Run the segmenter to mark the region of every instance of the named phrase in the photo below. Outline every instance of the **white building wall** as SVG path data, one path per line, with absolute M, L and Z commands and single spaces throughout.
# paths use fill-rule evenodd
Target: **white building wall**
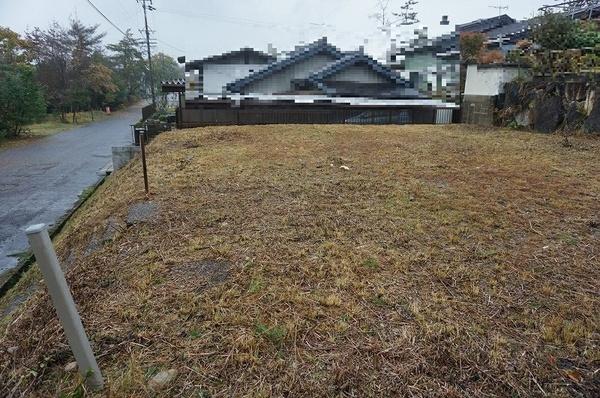
M 265 64 L 205 64 L 203 67 L 203 93 L 207 95 L 219 95 L 223 94 L 226 85 L 237 80 L 245 77 L 265 67 Z
M 370 66 L 364 64 L 362 65 L 354 65 L 347 68 L 334 75 L 326 80 L 336 81 L 368 83 L 389 83 L 390 79 L 374 71 Z
M 245 93 L 254 94 L 267 94 L 267 95 L 287 92 L 291 90 L 291 81 L 295 79 L 302 79 L 307 77 L 311 74 L 321 69 L 331 62 L 337 60 L 334 56 L 327 54 L 321 54 L 291 65 L 286 68 L 267 77 L 249 84 L 244 90 Z
M 481 67 L 477 65 L 468 65 L 464 95 L 495 96 L 503 93 L 504 84 L 512 81 L 520 76 L 528 77 L 529 73 L 522 69 L 514 67 L 505 67 L 501 65 Z

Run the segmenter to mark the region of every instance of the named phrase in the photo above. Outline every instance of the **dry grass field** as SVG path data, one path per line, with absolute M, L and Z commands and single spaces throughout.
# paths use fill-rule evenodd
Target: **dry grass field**
M 56 240 L 60 259 L 68 268 L 68 279 L 108 385 L 103 393 L 87 396 L 135 397 L 152 396 L 179 397 L 600 397 L 600 139 L 575 137 L 572 147 L 563 147 L 561 137 L 497 130 L 487 131 L 465 126 L 279 126 L 195 128 L 161 135 L 148 148 L 151 195 L 145 198 L 138 160 L 116 174 L 85 205 Z M 46 292 L 41 290 L 0 322 L 0 396 L 54 396 L 78 392 L 79 376 L 64 369 L 73 359 Z M 156 372 L 176 368 L 178 376 L 160 392 L 150 391 L 148 381 Z M 150 219 L 126 222 L 132 205 L 150 200 Z M 41 276 L 35 266 L 2 304 L 6 304 Z

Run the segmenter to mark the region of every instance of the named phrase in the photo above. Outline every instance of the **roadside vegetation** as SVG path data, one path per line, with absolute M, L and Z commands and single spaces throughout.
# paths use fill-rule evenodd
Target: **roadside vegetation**
M 103 45 L 104 33 L 98 32 L 98 25 L 86 26 L 77 20 L 72 20 L 67 27 L 54 22 L 47 29 L 35 28 L 22 35 L 0 26 L 0 116 L 0 146 L 3 140 L 34 137 L 68 129 L 69 124 L 75 125 L 86 123 L 87 115 L 94 111 L 98 114 L 107 107 L 115 110 L 147 97 L 150 91 L 150 79 L 139 41 L 129 30 L 118 43 Z M 160 93 L 160 81 L 182 77 L 182 70 L 174 59 L 163 53 L 153 55 L 155 88 Z M 57 119 L 65 125 L 63 129 L 51 123 Z
M 597 253 L 600 246 L 600 142 L 589 137 L 574 137 L 572 147 L 563 147 L 561 137 L 500 130 L 479 130 L 469 126 L 295 126 L 278 125 L 194 129 L 162 134 L 147 148 L 151 194 L 145 197 L 138 160 L 112 176 L 73 218 L 57 239 L 58 253 L 107 383 L 108 396 L 309 396 L 590 397 L 599 395 L 600 264 Z M 0 396 L 58 396 L 80 390 L 80 377 L 66 367 L 73 359 L 46 292 L 40 291 L 0 321 Z M 2 302 L 4 309 L 40 277 L 36 266 Z M 159 386 L 152 377 L 163 371 L 169 381 Z

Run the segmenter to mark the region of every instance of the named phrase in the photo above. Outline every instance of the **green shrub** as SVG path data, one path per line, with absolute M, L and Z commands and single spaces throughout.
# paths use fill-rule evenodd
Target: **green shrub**
M 46 108 L 44 99 L 40 88 L 35 81 L 34 76 L 33 67 L 26 65 L 16 65 L 12 66 L 2 65 L 0 68 L 0 100 L 0 137 L 14 137 L 19 135 L 25 131 L 25 126 L 41 119 L 45 114 Z

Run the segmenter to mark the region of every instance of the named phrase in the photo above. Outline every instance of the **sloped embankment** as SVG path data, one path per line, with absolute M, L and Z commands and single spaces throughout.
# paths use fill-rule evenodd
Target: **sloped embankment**
M 58 250 L 104 376 L 111 396 L 151 396 L 147 381 L 160 370 L 176 369 L 176 376 L 157 394 L 167 396 L 433 396 L 480 396 L 595 395 L 599 387 L 600 352 L 598 348 L 600 272 L 598 252 L 600 245 L 600 142 L 587 138 L 575 139 L 573 149 L 561 146 L 559 137 L 497 131 L 472 131 L 466 126 L 359 127 L 314 125 L 206 128 L 163 134 L 149 147 L 150 198 L 145 198 L 138 162 L 115 174 L 78 213 L 58 239 Z M 0 396 L 49 395 L 73 391 L 79 382 L 76 374 L 63 369 L 73 359 L 46 293 L 40 291 L 2 323 L 0 342 Z M 34 268 L 27 281 L 40 279 Z

